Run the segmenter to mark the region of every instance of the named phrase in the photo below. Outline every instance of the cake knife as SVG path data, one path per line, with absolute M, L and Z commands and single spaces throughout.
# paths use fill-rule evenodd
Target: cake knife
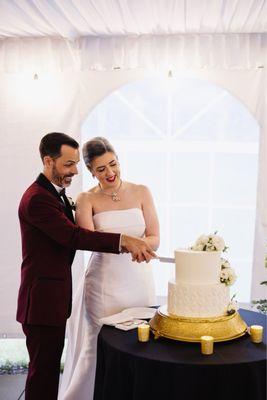
M 167 257 L 158 257 L 158 259 L 160 262 L 167 263 L 175 263 L 175 258 Z

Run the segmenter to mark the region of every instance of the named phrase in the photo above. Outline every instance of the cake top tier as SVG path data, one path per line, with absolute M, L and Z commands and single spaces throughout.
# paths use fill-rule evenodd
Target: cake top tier
M 175 250 L 176 278 L 176 282 L 181 282 L 191 284 L 214 284 L 220 282 L 221 264 L 220 255 L 220 251 L 197 251 L 182 249 Z

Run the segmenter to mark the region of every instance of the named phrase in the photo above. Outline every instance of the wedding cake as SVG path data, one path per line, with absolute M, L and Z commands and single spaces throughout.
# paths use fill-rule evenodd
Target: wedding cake
M 163 337 L 183 341 L 200 342 L 202 336 L 212 336 L 215 342 L 235 339 L 247 333 L 247 327 L 237 310 L 237 303 L 230 296 L 229 286 L 235 282 L 236 276 L 228 261 L 221 257 L 221 253 L 227 250 L 223 239 L 215 234 L 200 236 L 192 247 L 188 249 L 179 249 L 175 251 L 175 279 L 168 283 L 168 304 L 158 308 L 156 313 L 149 323 L 155 338 Z
M 221 258 L 221 252 L 226 249 L 223 239 L 215 234 L 213 235 L 203 235 L 199 237 L 194 245 L 189 249 L 185 250 L 183 249 L 175 251 L 175 279 L 168 282 L 168 302 L 167 309 L 170 314 L 182 317 L 194 317 L 198 318 L 215 317 L 225 315 L 229 312 L 230 294 L 229 285 L 234 283 L 236 277 L 233 270 L 227 260 Z

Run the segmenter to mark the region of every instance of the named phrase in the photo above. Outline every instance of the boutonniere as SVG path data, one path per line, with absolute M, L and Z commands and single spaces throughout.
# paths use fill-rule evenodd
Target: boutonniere
M 74 212 L 76 210 L 76 206 L 72 198 L 71 197 L 67 197 L 67 198 L 72 209 Z

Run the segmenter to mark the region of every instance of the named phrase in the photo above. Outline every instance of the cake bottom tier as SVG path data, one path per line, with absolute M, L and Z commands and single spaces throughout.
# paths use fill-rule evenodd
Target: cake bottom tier
M 221 316 L 226 314 L 227 309 L 230 299 L 230 294 L 229 287 L 222 283 L 214 284 L 204 284 L 198 285 L 192 284 L 178 283 L 174 281 L 169 281 L 168 286 L 168 313 L 178 316 L 185 317 L 196 317 L 196 318 Z

